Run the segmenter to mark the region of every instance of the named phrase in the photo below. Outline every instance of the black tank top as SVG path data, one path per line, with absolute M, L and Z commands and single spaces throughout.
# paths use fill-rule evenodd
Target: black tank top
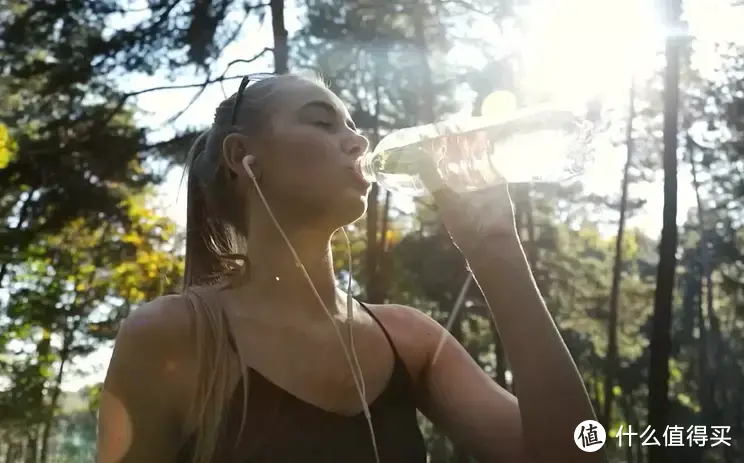
M 351 417 L 327 411 L 298 398 L 275 385 L 255 370 L 249 369 L 250 384 L 243 430 L 239 435 L 244 401 L 242 378 L 233 393 L 218 440 L 213 463 L 375 463 L 375 456 L 368 424 L 363 412 Z M 394 368 L 388 384 L 380 395 L 369 406 L 380 463 L 426 463 L 426 448 L 418 425 L 412 380 L 386 329 L 379 320 L 365 305 L 360 304 L 382 329 L 393 351 L 394 357 Z M 177 459 L 177 463 L 190 463 L 193 454 L 194 436 L 192 435 L 181 449 Z

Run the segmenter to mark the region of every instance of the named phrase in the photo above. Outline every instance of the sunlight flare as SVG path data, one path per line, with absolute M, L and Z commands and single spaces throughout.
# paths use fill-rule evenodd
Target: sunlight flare
M 528 97 L 584 101 L 594 97 L 606 100 L 624 98 L 629 87 L 631 73 L 645 73 L 654 68 L 662 31 L 650 2 L 639 0 L 563 0 L 539 3 L 528 18 L 528 32 L 522 51 L 525 73 L 522 89 Z
M 483 117 L 497 118 L 507 116 L 515 111 L 516 111 L 518 105 L 516 97 L 513 93 L 506 91 L 495 91 L 486 96 L 481 106 L 481 113 Z

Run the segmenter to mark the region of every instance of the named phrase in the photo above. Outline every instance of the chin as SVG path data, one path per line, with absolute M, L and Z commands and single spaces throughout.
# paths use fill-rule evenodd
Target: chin
M 364 216 L 367 209 L 368 199 L 368 192 L 346 187 L 344 190 L 322 195 L 310 197 L 310 195 L 299 196 L 291 200 L 293 208 L 296 212 L 295 216 L 302 216 L 308 225 L 325 229 L 335 230 L 355 222 Z
M 333 214 L 336 222 L 342 227 L 357 221 L 362 217 L 363 217 L 367 209 L 368 199 L 368 194 L 353 190 L 349 190 L 349 194 L 343 196 L 334 208 Z

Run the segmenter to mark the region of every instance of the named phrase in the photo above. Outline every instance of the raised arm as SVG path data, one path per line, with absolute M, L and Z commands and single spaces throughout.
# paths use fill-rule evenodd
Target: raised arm
M 504 247 L 493 253 L 482 253 L 470 260 L 470 264 L 491 308 L 517 385 L 517 398 L 506 391 L 488 376 L 457 341 L 440 325 L 424 314 L 414 309 L 398 306 L 387 318 L 397 325 L 404 358 L 412 359 L 409 363 L 425 365 L 417 376 L 422 412 L 481 462 L 519 462 L 542 463 L 554 462 L 597 463 L 606 461 L 605 452 L 585 453 L 576 446 L 572 436 L 576 427 L 582 421 L 596 419 L 582 380 L 564 343 L 534 284 L 530 271 L 520 247 L 513 248 Z
M 574 430 L 582 421 L 596 419 L 582 379 L 537 289 L 522 249 L 517 241 L 511 243 L 507 240 L 469 257 L 470 266 L 487 300 L 499 331 L 516 385 L 523 444 L 534 462 L 566 461 L 577 462 L 606 462 L 605 452 L 585 453 L 576 446 L 573 437 Z
M 581 422 L 596 419 L 581 377 L 546 307 L 533 279 L 516 230 L 513 207 L 506 184 L 475 192 L 458 194 L 444 183 L 430 159 L 423 157 L 421 167 L 422 179 L 434 196 L 441 216 L 453 240 L 463 253 L 487 301 L 504 345 L 516 383 L 517 402 L 485 377 L 454 341 L 448 340 L 440 353 L 431 357 L 425 382 L 434 419 L 441 419 L 445 426 L 469 442 L 474 450 L 487 461 L 526 461 L 541 463 L 558 461 L 596 463 L 606 461 L 605 452 L 586 453 L 577 447 L 573 437 L 574 431 Z
M 189 332 L 188 318 L 189 312 L 182 297 L 166 296 L 155 300 L 136 310 L 123 324 L 118 335 L 104 384 L 98 418 L 98 441 L 97 445 L 98 463 L 166 463 L 174 460 L 181 442 L 185 405 L 187 398 L 189 369 L 185 337 Z

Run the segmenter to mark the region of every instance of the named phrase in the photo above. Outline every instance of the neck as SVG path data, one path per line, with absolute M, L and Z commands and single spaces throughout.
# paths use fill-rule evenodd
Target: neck
M 261 227 L 257 224 L 251 228 L 247 252 L 250 262 L 249 281 L 245 288 L 258 300 L 265 302 L 267 306 L 284 310 L 301 310 L 312 316 L 325 316 L 323 308 L 318 301 L 318 297 L 333 316 L 339 313 L 339 294 L 334 273 L 329 233 L 306 229 L 294 229 L 288 226 L 283 228 L 285 233 L 295 252 L 294 255 L 274 223 Z

